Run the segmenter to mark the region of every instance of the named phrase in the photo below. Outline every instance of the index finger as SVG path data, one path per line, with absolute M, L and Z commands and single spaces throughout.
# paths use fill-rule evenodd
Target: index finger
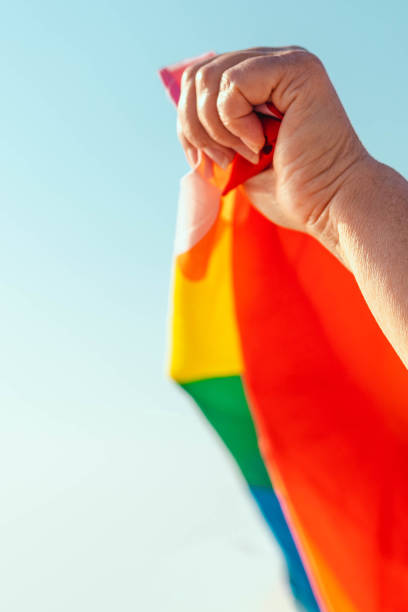
M 291 101 L 284 96 L 286 85 L 295 78 L 301 69 L 301 63 L 292 56 L 300 54 L 309 55 L 306 51 L 300 48 L 284 54 L 270 54 L 245 60 L 225 71 L 221 79 L 217 105 L 218 112 L 222 122 L 231 133 L 240 138 L 250 148 L 258 154 L 264 143 L 264 136 L 261 123 L 254 111 L 254 107 L 271 100 L 281 112 L 285 113 Z

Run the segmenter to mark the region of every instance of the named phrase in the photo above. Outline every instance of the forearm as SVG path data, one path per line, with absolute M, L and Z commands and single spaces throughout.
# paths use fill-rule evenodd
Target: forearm
M 337 254 L 353 274 L 370 309 L 382 330 L 403 362 L 408 368 L 408 182 L 394 170 L 370 158 L 359 176 L 342 192 L 333 201 L 331 207 L 331 216 L 336 229 L 336 236 L 338 240 L 336 247 Z

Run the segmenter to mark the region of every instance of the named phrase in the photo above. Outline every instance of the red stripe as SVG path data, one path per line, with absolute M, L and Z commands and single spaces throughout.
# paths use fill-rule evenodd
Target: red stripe
M 358 376 L 338 354 L 330 341 L 317 311 L 299 281 L 298 270 L 285 253 L 282 243 L 291 242 L 299 249 L 316 248 L 309 238 L 298 233 L 279 229 L 251 207 L 246 217 L 237 213 L 234 231 L 233 261 L 237 316 L 245 366 L 245 381 L 266 462 L 277 470 L 285 488 L 289 506 L 295 509 L 298 520 L 311 545 L 316 548 L 359 612 L 402 611 L 408 609 L 408 525 L 402 515 L 408 516 L 407 480 L 408 476 L 407 450 L 386 422 L 387 407 L 381 406 L 356 383 Z M 364 352 L 372 350 L 389 351 L 380 330 L 372 326 L 371 316 L 351 275 L 321 247 L 318 262 L 331 268 L 331 283 L 346 292 L 334 303 L 327 299 L 325 309 L 339 309 L 346 300 L 361 302 L 358 321 L 350 324 L 377 330 L 371 345 L 353 347 L 364 361 Z M 319 282 L 319 266 L 309 270 L 317 286 Z M 390 378 L 386 376 L 373 382 L 373 386 L 390 384 Z M 408 390 L 406 384 L 401 401 L 408 407 Z

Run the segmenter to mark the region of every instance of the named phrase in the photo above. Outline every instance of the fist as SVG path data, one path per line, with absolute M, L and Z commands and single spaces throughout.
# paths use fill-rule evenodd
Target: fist
M 332 220 L 331 209 L 338 195 L 357 183 L 361 169 L 369 160 L 369 155 L 359 140 L 346 114 L 322 63 L 317 57 L 300 47 L 268 48 L 263 47 L 222 54 L 194 65 L 184 72 L 178 109 L 178 135 L 189 160 L 194 163 L 198 149 L 226 168 L 237 152 L 253 163 L 258 162 L 258 154 L 264 144 L 263 129 L 253 107 L 270 101 L 284 114 L 275 149 L 273 166 L 246 182 L 244 186 L 254 206 L 272 221 L 282 226 L 311 234 L 331 248 L 336 241 L 336 230 Z

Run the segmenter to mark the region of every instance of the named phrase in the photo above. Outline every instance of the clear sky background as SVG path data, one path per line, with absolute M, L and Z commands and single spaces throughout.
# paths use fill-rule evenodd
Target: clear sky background
M 299 44 L 316 53 L 324 62 L 357 131 L 370 152 L 408 177 L 408 76 L 408 4 L 402 0 L 383 3 L 363 1 L 219 2 L 95 0 L 0 1 L 0 418 L 0 609 L 6 612 L 244 612 L 291 611 L 279 559 L 273 543 L 239 481 L 235 468 L 186 398 L 164 377 L 166 317 L 178 183 L 187 166 L 175 134 L 175 111 L 164 94 L 156 72 L 163 65 L 212 50 L 220 52 L 253 46 Z

